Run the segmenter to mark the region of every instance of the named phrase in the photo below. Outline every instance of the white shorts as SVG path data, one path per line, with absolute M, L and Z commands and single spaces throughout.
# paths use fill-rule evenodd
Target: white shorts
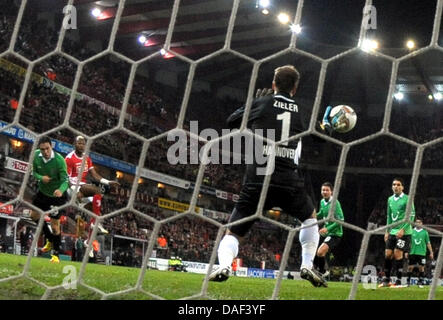
M 72 185 L 68 188 L 67 192 L 70 198 L 71 196 L 71 199 L 73 195 L 74 195 L 80 190 L 81 186 L 85 184 L 86 183 L 82 183 L 78 185 Z M 84 203 L 92 203 L 93 199 L 93 197 L 84 197 L 81 202 Z

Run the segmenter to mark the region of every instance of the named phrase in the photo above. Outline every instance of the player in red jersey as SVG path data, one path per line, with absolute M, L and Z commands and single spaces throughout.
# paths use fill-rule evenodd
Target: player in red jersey
M 101 215 L 101 208 L 102 190 L 100 187 L 93 184 L 88 184 L 86 180 L 89 173 L 94 180 L 100 183 L 100 185 L 114 187 L 120 185 L 117 181 L 110 181 L 104 178 L 99 174 L 98 174 L 93 165 L 91 158 L 87 155 L 85 162 L 85 166 L 80 180 L 79 178 L 86 144 L 86 139 L 82 136 L 76 136 L 74 144 L 74 150 L 65 157 L 69 179 L 70 188 L 68 193 L 72 196 L 77 190 L 77 202 L 87 202 L 86 208 L 90 210 L 92 205 L 92 211 L 97 215 Z M 107 234 L 108 232 L 100 223 L 98 227 L 100 233 Z M 92 227 L 96 219 L 92 217 L 90 222 Z M 88 239 L 88 241 L 91 234 L 92 228 L 90 228 Z

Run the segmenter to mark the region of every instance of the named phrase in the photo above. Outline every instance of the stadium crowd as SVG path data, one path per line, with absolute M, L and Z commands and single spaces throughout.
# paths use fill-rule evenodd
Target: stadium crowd
M 106 56 L 85 65 L 77 91 L 98 101 L 94 103 L 91 99 L 76 99 L 69 122 L 71 126 L 89 135 L 100 133 L 115 126 L 118 121 L 118 112 L 122 107 L 129 71 L 128 63 Z M 166 104 L 166 99 L 154 85 L 145 78 L 137 76 L 134 82 L 129 102 L 125 127 L 145 137 L 151 137 L 175 127 L 180 99 Z M 208 262 L 218 230 L 215 226 L 200 219 L 183 218 L 163 225 L 160 232 L 166 236 L 168 247 L 157 251 L 159 257 L 168 258 L 173 255 L 180 256 L 183 260 Z M 36 83 L 31 79 L 20 118 L 20 123 L 34 132 L 45 132 L 64 121 L 70 96 L 59 92 L 52 86 Z M 351 166 L 372 168 L 376 167 L 411 168 L 415 157 L 415 149 L 391 139 L 375 139 L 357 152 L 350 152 L 347 164 Z M 277 257 L 283 253 L 286 238 L 283 233 L 269 230 L 270 226 L 258 224 L 249 234 L 239 254 L 246 266 L 259 268 L 262 260 L 266 262 L 266 268 L 278 269 L 280 262 Z M 28 59 L 33 60 L 53 50 L 58 40 L 58 32 L 52 28 L 43 27 L 42 22 L 31 12 L 25 13 L 14 50 Z M 163 139 L 150 144 L 146 168 L 194 182 L 198 173 L 198 165 L 183 164 L 169 165 L 167 159 L 168 143 Z M 151 222 L 130 211 L 105 220 L 104 226 L 112 234 L 148 241 L 152 228 Z M 124 140 L 111 135 L 95 140 L 91 150 L 137 165 L 141 144 L 131 137 Z M 33 72 L 67 88 L 72 87 L 77 66 L 70 60 L 55 54 L 36 65 Z M 206 168 L 203 185 L 235 193 L 241 192 L 242 167 L 209 164 Z M 0 112 L 2 121 L 12 122 L 15 112 L 12 102 L 19 99 L 23 78 L 0 67 Z M 417 210 L 427 224 L 443 224 L 443 199 L 431 197 L 417 201 Z M 13 0 L 3 0 L 9 4 L 2 7 L 7 9 L 0 14 L 0 52 L 6 50 L 12 33 L 18 8 Z M 211 108 L 213 115 L 210 121 L 201 125 L 221 131 L 231 107 L 237 105 L 237 101 L 228 99 Z M 429 130 L 425 123 L 404 126 L 406 137 L 422 143 L 441 136 L 441 129 Z M 191 120 L 202 120 L 201 115 L 207 113 L 207 106 L 212 104 L 212 94 L 202 93 L 197 99 L 191 100 L 185 123 Z M 437 146 L 425 151 L 422 166 L 426 168 L 442 168 L 443 150 Z M 106 215 L 127 205 L 127 201 L 124 197 L 110 194 L 103 199 L 102 214 Z M 154 205 L 135 201 L 135 208 L 153 218 L 162 219 L 173 213 Z M 77 58 L 84 59 L 92 55 L 92 51 L 65 37 L 62 48 L 68 53 L 75 53 Z M 384 198 L 373 210 L 368 221 L 378 226 L 386 222 Z M 28 143 L 22 149 L 12 148 L 9 156 L 27 162 L 31 148 Z M 288 263 L 288 269 L 297 269 L 300 258 L 298 242 L 294 242 Z M 115 260 L 124 265 L 135 264 L 124 250 L 117 251 Z M 59 130 L 51 135 L 55 138 L 71 144 L 73 137 Z M 15 194 L 0 186 L 0 201 L 7 201 L 14 198 Z M 325 157 L 325 164 L 337 165 L 340 153 L 331 153 Z M 26 64 L 16 57 L 6 56 L 5 61 L 26 69 Z M 368 119 L 367 128 L 376 128 L 376 119 Z M 76 212 L 72 209 L 68 213 L 72 226 Z M 103 108 L 101 102 L 112 108 Z M 358 131 L 349 134 L 350 139 Z M 214 204 L 211 209 L 218 208 Z

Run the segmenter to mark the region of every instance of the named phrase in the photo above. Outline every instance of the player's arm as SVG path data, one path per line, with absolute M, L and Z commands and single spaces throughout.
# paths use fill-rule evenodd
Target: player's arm
M 120 184 L 119 182 L 112 180 L 108 180 L 104 178 L 99 174 L 97 172 L 94 167 L 91 167 L 89 171 L 94 180 L 98 181 L 102 184 L 111 186 L 112 187 L 119 186 Z
M 415 209 L 414 203 L 412 203 L 411 213 L 410 217 L 410 221 L 413 222 L 415 221 L 416 214 Z
M 58 197 L 61 197 L 63 193 L 69 188 L 68 179 L 67 167 L 65 159 L 63 157 L 59 156 L 58 158 L 57 156 L 58 168 L 58 173 L 61 183 L 58 189 L 54 191 L 54 195 Z
M 407 222 L 402 225 L 399 231 L 400 234 L 398 234 L 400 239 L 404 234 L 404 230 L 411 225 L 409 224 L 411 223 Z M 409 221 L 414 222 L 415 220 L 415 208 L 413 203 L 412 205 L 411 212 L 410 216 Z
M 245 110 L 245 106 L 243 106 L 232 113 L 227 119 L 227 123 L 230 129 L 231 128 L 236 128 L 240 127 L 242 118 Z
M 228 125 L 231 129 L 240 127 L 245 110 L 245 106 L 242 107 L 238 109 L 228 117 L 227 122 Z M 253 120 L 257 118 L 259 116 L 260 112 L 259 108 L 253 103 L 251 107 L 250 114 L 249 113 L 248 123 Z
M 340 202 L 336 200 L 336 204 L 334 218 L 341 221 L 344 221 L 344 217 Z M 337 222 L 335 222 L 331 224 L 326 228 L 328 230 L 328 234 L 329 233 L 333 232 L 340 227 L 340 224 Z
M 37 172 L 37 159 L 38 155 L 36 153 L 33 161 L 32 170 L 32 174 L 37 181 L 42 181 L 43 175 Z
M 387 226 L 391 224 L 392 223 L 391 212 L 389 204 L 389 200 L 388 198 L 387 207 L 387 222 L 386 224 Z M 391 227 L 389 227 L 386 229 L 385 236 L 385 242 L 387 241 Z
M 317 213 L 317 220 L 320 220 L 324 218 L 324 211 L 322 207 L 321 206 L 321 202 L 320 205 L 319 209 Z
M 240 127 L 245 110 L 246 106 L 242 106 L 242 107 L 238 109 L 228 117 L 227 122 L 229 128 L 238 128 Z M 267 96 L 267 95 L 271 95 L 275 92 L 271 89 L 263 88 L 265 89 L 258 89 L 255 96 L 256 99 Z M 258 117 L 259 111 L 254 101 L 251 107 L 251 110 L 249 116 L 248 122 Z
M 73 167 L 72 162 L 69 158 L 65 158 L 65 162 L 66 164 L 68 177 L 71 177 L 73 172 Z
M 426 233 L 426 240 L 427 248 L 429 252 L 429 256 L 431 260 L 434 260 L 434 256 L 432 246 L 430 240 L 429 235 L 430 234 Z
M 326 218 L 328 214 L 328 211 L 323 209 L 325 208 L 321 206 L 321 200 L 320 202 L 320 206 L 317 215 L 317 220 L 320 220 Z M 328 231 L 328 229 L 325 229 L 327 228 L 323 226 L 323 227 L 319 229 L 319 231 L 320 235 L 325 236 Z

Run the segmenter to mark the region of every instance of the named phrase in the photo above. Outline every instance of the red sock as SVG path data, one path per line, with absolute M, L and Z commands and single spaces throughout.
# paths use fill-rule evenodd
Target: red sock
M 94 214 L 98 215 L 99 217 L 101 214 L 101 204 L 102 196 L 103 195 L 97 194 L 93 196 L 92 207 L 93 205 L 93 210 Z
M 96 219 L 95 218 L 91 218 L 89 225 L 88 240 L 88 245 L 89 243 L 89 239 L 91 238 L 92 230 L 93 232 L 92 224 L 95 224 Z

